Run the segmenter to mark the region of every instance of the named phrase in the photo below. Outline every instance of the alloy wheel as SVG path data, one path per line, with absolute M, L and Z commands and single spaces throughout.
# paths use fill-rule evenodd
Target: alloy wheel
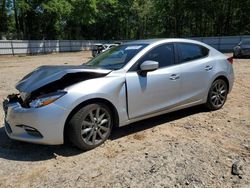
M 223 106 L 224 102 L 225 103 L 227 95 L 227 86 L 226 86 L 224 81 L 217 81 L 213 86 L 211 94 L 211 101 L 214 106 L 218 108 L 222 106 Z
M 82 122 L 82 126 L 81 133 L 83 139 L 86 144 L 91 145 L 96 145 L 100 143 L 107 138 L 108 135 L 110 131 L 111 125 L 111 119 L 110 115 L 107 110 L 101 107 L 96 107 L 98 108 L 94 108 L 90 109 Z

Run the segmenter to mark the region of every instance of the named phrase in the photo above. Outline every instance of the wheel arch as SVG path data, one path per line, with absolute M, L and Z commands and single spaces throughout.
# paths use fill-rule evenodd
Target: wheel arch
M 64 125 L 63 138 L 64 136 L 64 143 L 67 138 L 67 131 L 69 127 L 69 123 L 68 123 L 74 114 L 80 109 L 85 106 L 89 104 L 98 103 L 103 103 L 107 105 L 110 109 L 114 115 L 113 119 L 114 123 L 114 127 L 118 127 L 119 125 L 119 117 L 118 112 L 115 106 L 109 100 L 102 98 L 92 98 L 94 99 L 89 99 L 85 101 L 84 101 L 76 106 L 70 113 L 67 118 Z
M 218 76 L 214 79 L 212 83 L 214 83 L 216 80 L 221 79 L 225 81 L 227 85 L 229 91 L 230 87 L 229 80 L 226 76 L 222 75 L 221 75 L 219 76 Z
M 227 85 L 228 89 L 230 89 L 230 85 L 229 80 L 225 75 L 220 74 L 220 75 L 215 76 L 210 83 L 209 87 L 207 89 L 206 93 L 206 97 L 204 98 L 204 102 L 206 102 L 208 98 L 209 91 L 212 85 L 216 80 L 221 79 L 225 81 Z

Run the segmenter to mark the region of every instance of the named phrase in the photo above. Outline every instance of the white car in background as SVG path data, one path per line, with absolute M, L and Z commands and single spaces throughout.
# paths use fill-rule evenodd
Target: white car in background
M 118 44 L 106 44 L 96 43 L 98 44 L 94 44 L 92 48 L 92 56 L 95 57 L 101 53 L 102 53 L 112 48 L 113 47 L 120 45 Z

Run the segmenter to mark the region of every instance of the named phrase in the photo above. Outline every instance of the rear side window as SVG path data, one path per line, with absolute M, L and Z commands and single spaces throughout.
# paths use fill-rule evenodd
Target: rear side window
M 206 48 L 200 45 L 188 43 L 177 43 L 178 53 L 179 51 L 180 63 L 181 63 L 185 62 L 202 58 L 207 56 L 209 52 L 210 51 Z
M 143 62 L 148 60 L 155 61 L 159 62 L 159 67 L 166 67 L 174 64 L 174 45 L 171 43 L 167 43 L 169 44 L 164 44 L 160 46 L 155 47 L 155 48 L 150 51 L 139 60 L 139 64 L 143 63 Z

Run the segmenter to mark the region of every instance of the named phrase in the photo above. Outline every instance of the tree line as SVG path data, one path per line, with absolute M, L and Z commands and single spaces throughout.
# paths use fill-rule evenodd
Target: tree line
M 15 39 L 103 39 L 112 40 L 110 39 L 122 40 L 163 37 L 179 37 L 202 36 L 239 35 L 246 35 L 250 34 L 250 0 L 208 0 L 204 1 L 200 0 L 107 0 L 0 0 L 0 38 Z

